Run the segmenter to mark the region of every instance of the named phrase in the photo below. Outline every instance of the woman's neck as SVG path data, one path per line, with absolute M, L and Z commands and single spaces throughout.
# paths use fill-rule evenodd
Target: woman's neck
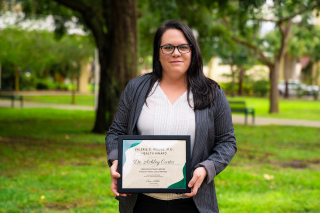
M 176 90 L 186 90 L 187 88 L 187 80 L 186 76 L 184 76 L 180 78 L 175 79 L 164 76 L 163 76 L 160 82 L 160 86 Z
M 159 85 L 162 90 L 167 97 L 171 104 L 173 105 L 179 97 L 180 97 L 186 92 L 187 88 L 187 80 L 185 77 L 183 78 L 178 79 L 166 78 L 164 75 L 161 81 L 160 80 L 160 85 Z

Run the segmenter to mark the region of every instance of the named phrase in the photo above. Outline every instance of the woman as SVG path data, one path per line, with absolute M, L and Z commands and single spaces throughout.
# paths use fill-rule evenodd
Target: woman
M 210 79 L 205 77 L 203 70 L 202 59 L 199 46 L 190 28 L 180 21 L 168 20 L 155 33 L 153 46 L 154 50 L 153 57 L 153 72 L 130 81 L 123 92 L 121 96 L 115 118 L 106 136 L 106 146 L 108 154 L 108 159 L 112 180 L 111 189 L 119 201 L 119 209 L 121 213 L 144 212 L 199 212 L 214 213 L 219 212 L 215 192 L 214 177 L 222 171 L 229 163 L 237 150 L 230 108 L 227 100 L 222 90 L 217 83 Z M 188 185 L 191 189 L 191 193 L 179 194 L 158 194 L 154 193 L 144 194 L 118 194 L 117 189 L 117 179 L 121 175 L 117 172 L 118 162 L 118 135 L 191 135 L 191 161 L 192 177 Z

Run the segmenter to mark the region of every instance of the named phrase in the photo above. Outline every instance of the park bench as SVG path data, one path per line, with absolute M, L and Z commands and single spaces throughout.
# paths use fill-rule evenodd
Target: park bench
M 243 101 L 229 101 L 229 103 L 231 110 L 232 113 L 244 113 L 245 115 L 245 124 L 247 124 L 247 120 L 248 114 L 251 114 L 252 116 L 252 124 L 254 124 L 254 120 L 255 112 L 253 107 L 246 107 L 246 103 Z
M 14 108 L 14 100 L 20 100 L 21 109 L 23 106 L 23 96 L 19 95 L 12 95 L 14 94 L 10 95 L 4 95 L 0 94 L 0 98 L 4 98 L 11 99 L 11 107 Z

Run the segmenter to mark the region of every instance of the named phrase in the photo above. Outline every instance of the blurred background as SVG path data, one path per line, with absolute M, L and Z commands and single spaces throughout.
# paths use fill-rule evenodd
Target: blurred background
M 121 1 L 101 0 L 0 0 L 0 212 L 118 212 L 118 204 L 109 188 L 111 183 L 104 142 L 104 137 L 113 119 L 121 93 L 131 79 L 152 71 L 152 42 L 155 31 L 166 19 L 181 20 L 191 28 L 200 46 L 204 64 L 204 74 L 219 83 L 230 102 L 237 141 L 238 151 L 229 166 L 215 178 L 219 206 L 221 212 L 320 212 L 320 103 L 319 99 L 320 73 L 320 2 L 316 0 L 291 1 L 287 0 L 183 0 L 125 0 Z

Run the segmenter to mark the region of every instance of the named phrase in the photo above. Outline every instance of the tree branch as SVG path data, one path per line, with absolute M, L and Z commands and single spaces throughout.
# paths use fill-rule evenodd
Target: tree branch
M 81 1 L 77 0 L 78 1 L 70 0 L 53 0 L 55 1 L 59 4 L 63 5 L 73 10 L 75 10 L 81 13 L 81 14 L 86 12 L 87 8 L 88 9 L 85 4 Z
M 297 15 L 299 15 L 309 10 L 312 11 L 317 5 L 312 6 L 314 7 L 309 8 L 305 8 L 295 13 L 290 15 L 290 16 L 283 18 L 279 20 L 278 19 L 278 23 L 284 22 L 289 20 L 293 18 Z
M 236 37 L 235 36 L 231 36 L 232 39 L 236 42 L 249 48 L 254 50 L 258 52 L 259 56 L 259 60 L 263 63 L 269 67 L 273 67 L 274 66 L 272 62 L 267 58 L 266 57 L 261 49 L 254 45 L 246 41 Z
M 277 20 L 269 19 L 260 18 L 256 19 L 255 20 L 259 21 L 272 22 L 276 23 L 279 21 Z
M 260 21 L 273 22 L 279 24 L 283 22 L 287 21 L 295 17 L 296 16 L 301 14 L 309 10 L 311 11 L 314 10 L 318 5 L 319 7 L 319 3 L 315 5 L 314 6 L 305 8 L 300 10 L 295 13 L 294 13 L 287 17 L 277 20 L 272 19 L 268 19 L 260 18 L 254 20 Z
M 278 57 L 276 58 L 280 61 L 281 59 L 284 55 L 286 50 L 289 37 L 289 35 L 291 31 L 292 20 L 290 20 L 288 24 L 286 24 L 283 22 L 282 22 L 277 26 L 280 28 L 281 36 L 281 45 Z
M 101 23 L 97 17 L 93 9 L 87 5 L 82 1 L 78 0 L 53 0 L 55 1 L 59 4 L 67 7 L 71 9 L 71 10 L 78 11 L 83 17 L 88 27 L 92 32 L 94 37 L 95 37 L 96 44 L 99 48 L 100 47 L 104 46 L 105 42 L 105 34 L 103 30 L 103 23 Z

